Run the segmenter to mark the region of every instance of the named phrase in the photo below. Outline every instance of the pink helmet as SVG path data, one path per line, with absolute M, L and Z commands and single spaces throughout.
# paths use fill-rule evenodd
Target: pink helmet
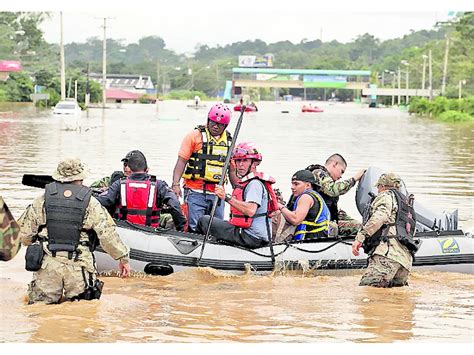
M 247 142 L 243 142 L 238 144 L 237 145 L 234 149 L 232 159 L 236 160 L 245 159 L 253 159 L 258 161 L 262 161 L 262 156 L 255 147 L 253 143 Z
M 231 111 L 226 105 L 219 103 L 212 106 L 208 114 L 208 119 L 209 119 L 215 122 L 227 125 L 230 123 L 231 115 Z

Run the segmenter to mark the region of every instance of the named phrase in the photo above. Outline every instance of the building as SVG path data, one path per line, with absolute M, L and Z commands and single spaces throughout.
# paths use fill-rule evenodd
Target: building
M 107 101 L 112 102 L 122 102 L 127 101 L 136 103 L 140 97 L 147 94 L 151 95 L 155 95 L 156 91 L 150 76 L 144 75 L 122 74 L 106 74 L 106 91 Z M 92 73 L 89 75 L 90 79 L 95 81 L 102 85 L 102 74 Z
M 339 90 L 354 90 L 360 94 L 361 90 L 369 87 L 370 78 L 371 72 L 367 70 L 328 70 L 306 69 L 289 69 L 267 68 L 232 68 L 233 96 L 239 96 L 242 92 L 242 88 L 247 88 L 251 87 L 260 88 L 273 88 L 276 100 L 279 96 L 278 89 L 285 88 L 289 89 L 289 94 L 301 96 L 305 100 L 308 98 L 314 99 L 313 89 L 324 89 L 324 100 L 326 100 L 326 90 L 330 91 Z

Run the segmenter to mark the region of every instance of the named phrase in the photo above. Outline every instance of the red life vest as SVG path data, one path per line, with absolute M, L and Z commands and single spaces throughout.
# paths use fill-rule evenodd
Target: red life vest
M 145 180 L 132 180 L 129 178 L 121 179 L 121 196 L 120 203 L 118 207 L 118 218 L 122 220 L 126 220 L 132 223 L 142 225 L 154 227 L 159 227 L 160 209 L 156 205 L 156 189 L 157 181 L 155 176 L 149 176 L 149 179 Z
M 268 194 L 268 200 L 267 211 L 264 213 L 256 214 L 251 217 L 244 215 L 238 210 L 235 207 L 231 206 L 231 216 L 229 223 L 237 227 L 246 228 L 250 227 L 254 218 L 263 217 L 269 217 L 272 212 L 278 210 L 278 201 L 272 186 L 275 182 L 274 178 L 263 173 L 250 173 L 239 181 L 232 194 L 232 197 L 240 201 L 245 201 L 245 190 L 250 181 L 254 179 L 258 179 L 263 183 Z

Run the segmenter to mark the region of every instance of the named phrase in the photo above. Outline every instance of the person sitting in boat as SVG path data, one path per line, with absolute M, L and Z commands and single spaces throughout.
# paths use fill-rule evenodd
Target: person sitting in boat
M 198 126 L 184 137 L 178 154 L 178 158 L 173 171 L 173 177 L 172 188 L 178 197 L 182 196 L 180 184 L 181 176 L 184 181 L 184 201 L 187 205 L 188 211 L 188 232 L 196 231 L 198 221 L 201 216 L 211 213 L 214 197 L 215 187 L 220 180 L 223 168 L 232 140 L 230 133 L 226 130 L 231 118 L 231 111 L 226 105 L 219 103 L 211 107 L 207 117 L 207 124 Z M 215 218 L 224 219 L 224 203 L 220 202 L 216 209 Z
M 294 226 L 292 235 L 292 239 L 298 241 L 320 238 L 328 238 L 328 229 L 330 217 L 329 209 L 319 193 L 313 190 L 312 186 L 316 184 L 315 178 L 311 171 L 307 170 L 299 170 L 292 176 L 291 189 L 293 197 L 292 202 L 288 207 L 281 203 L 277 204 L 282 215 L 289 224 Z M 288 231 L 288 228 L 283 229 Z
M 340 235 L 355 235 L 361 226 L 360 222 L 352 218 L 344 211 L 338 209 L 338 205 L 339 196 L 348 192 L 361 178 L 365 172 L 365 169 L 360 170 L 352 177 L 346 180 L 338 181 L 346 170 L 347 166 L 347 162 L 341 155 L 336 153 L 330 156 L 326 161 L 324 166 L 317 164 L 310 165 L 305 169 L 312 171 L 316 181 L 315 189 L 324 199 L 330 211 L 331 216 L 331 220 L 337 223 Z
M 174 192 L 169 188 L 165 181 L 159 180 L 154 176 L 148 174 L 148 168 L 146 158 L 141 151 L 135 150 L 127 154 L 127 163 L 132 173 L 131 175 L 114 182 L 107 191 L 96 197 L 102 205 L 106 207 L 115 206 L 116 210 L 114 217 L 137 224 L 154 227 L 160 227 L 160 218 L 161 210 L 165 205 L 168 206 L 174 225 L 177 230 L 183 230 L 186 223 L 186 219 L 183 213 L 178 199 Z
M 231 217 L 229 221 L 213 219 L 210 231 L 213 239 L 252 249 L 268 245 L 272 234 L 271 227 L 271 217 L 278 207 L 278 202 L 272 187 L 275 181 L 272 177 L 257 171 L 257 166 L 262 162 L 262 156 L 252 143 L 239 143 L 235 149 L 232 158 L 235 162 L 236 175 L 241 179 L 235 185 L 232 195 L 226 193 L 223 186 L 216 186 L 215 191 L 216 195 L 230 205 Z M 205 215 L 198 220 L 198 231 L 204 235 L 207 231 L 211 216 Z
M 358 257 L 361 245 L 368 256 L 368 267 L 361 279 L 359 286 L 392 287 L 407 285 L 407 279 L 412 267 L 413 257 L 418 249 L 418 244 L 413 240 L 416 224 L 416 216 L 413 206 L 413 199 L 412 195 L 408 198 L 399 191 L 401 183 L 400 177 L 393 173 L 385 173 L 380 176 L 376 184 L 379 193 L 372 202 L 365 220 L 352 245 L 352 253 Z

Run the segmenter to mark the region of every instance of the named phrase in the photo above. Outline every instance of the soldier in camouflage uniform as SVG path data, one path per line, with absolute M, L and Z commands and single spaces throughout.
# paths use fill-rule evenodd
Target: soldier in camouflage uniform
M 33 279 L 28 288 L 29 303 L 41 302 L 46 303 L 58 303 L 64 295 L 64 300 L 85 299 L 92 299 L 85 297 L 86 291 L 96 284 L 96 273 L 91 244 L 93 240 L 90 236 L 94 230 L 102 248 L 113 258 L 119 261 L 121 276 L 126 277 L 130 274 L 129 257 L 129 249 L 121 240 L 115 229 L 115 223 L 107 212 L 94 197 L 90 195 L 90 189 L 82 185 L 82 181 L 86 176 L 85 165 L 78 159 L 66 159 L 59 163 L 52 177 L 56 181 L 46 186 L 45 193 L 35 199 L 19 219 L 21 240 L 24 245 L 29 245 L 39 238 L 43 241 L 44 257 L 41 264 L 41 269 L 33 273 Z M 83 207 L 78 214 L 72 210 L 78 208 L 76 199 L 83 203 Z M 77 234 L 78 243 L 67 244 L 73 234 Z M 88 203 L 84 196 L 90 196 Z M 64 233 L 52 232 L 58 229 Z M 75 247 L 71 250 L 67 248 L 71 245 Z M 74 208 L 67 208 L 68 204 Z M 64 243 L 59 245 L 58 240 Z M 80 222 L 82 217 L 82 229 Z
M 391 189 L 399 189 L 401 181 L 400 177 L 392 172 L 386 174 L 382 174 L 376 184 L 379 192 L 376 198 L 371 202 L 369 217 L 357 234 L 356 239 L 352 246 L 352 251 L 355 256 L 358 256 L 360 247 L 382 229 L 383 233 L 387 238 L 381 240 L 372 252 L 369 252 L 369 264 L 360 282 L 359 286 L 390 287 L 407 285 L 407 279 L 412 267 L 413 257 L 408 248 L 399 241 L 395 224 L 398 210 L 397 200 L 394 193 Z M 383 226 L 390 225 L 386 228 Z
M 310 165 L 305 169 L 312 171 L 316 181 L 314 188 L 324 199 L 331 213 L 331 221 L 336 222 L 339 230 L 339 235 L 355 235 L 361 226 L 360 222 L 351 218 L 344 210 L 339 210 L 337 204 L 340 196 L 348 192 L 363 175 L 366 170 L 360 170 L 352 177 L 346 180 L 338 181 L 346 170 L 347 164 L 344 158 L 339 154 L 332 154 L 326 161 L 324 166 L 316 164 Z
M 15 220 L 8 207 L 0 195 L 0 261 L 9 261 L 16 255 L 20 248 L 19 227 L 18 223 Z

